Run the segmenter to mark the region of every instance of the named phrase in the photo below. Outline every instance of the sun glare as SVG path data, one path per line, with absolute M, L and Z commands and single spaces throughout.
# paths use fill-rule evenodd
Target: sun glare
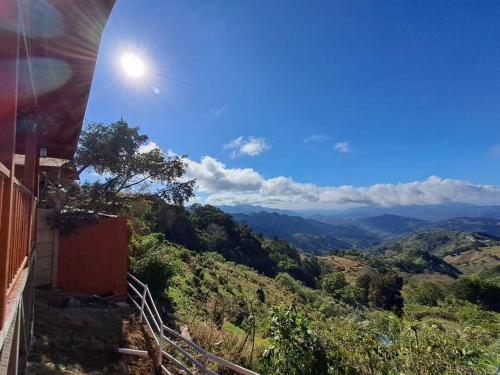
M 144 63 L 137 55 L 130 53 L 125 53 L 121 59 L 121 65 L 125 73 L 130 77 L 136 79 L 144 76 L 145 72 L 145 67 Z

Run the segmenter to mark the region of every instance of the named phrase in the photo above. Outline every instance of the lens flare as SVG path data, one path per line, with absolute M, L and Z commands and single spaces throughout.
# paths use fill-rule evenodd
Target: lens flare
M 145 73 L 145 65 L 143 61 L 136 55 L 132 53 L 125 53 L 121 59 L 121 65 L 125 73 L 131 78 L 137 79 L 143 77 Z

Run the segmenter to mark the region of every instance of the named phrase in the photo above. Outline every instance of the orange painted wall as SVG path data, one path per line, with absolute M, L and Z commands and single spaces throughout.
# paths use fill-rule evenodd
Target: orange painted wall
M 98 223 L 84 226 L 79 228 L 70 234 L 60 238 L 59 245 L 58 270 L 58 286 L 65 292 L 92 294 L 100 294 L 115 293 L 121 296 L 126 296 L 127 261 L 128 247 L 128 231 L 126 218 L 119 217 L 101 219 Z

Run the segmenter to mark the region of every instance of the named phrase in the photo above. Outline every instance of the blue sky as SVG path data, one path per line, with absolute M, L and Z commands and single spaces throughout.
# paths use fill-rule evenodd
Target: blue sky
M 283 207 L 336 207 L 348 204 L 423 204 L 457 200 L 475 203 L 500 203 L 500 114 L 500 3 L 496 1 L 167 1 L 122 1 L 117 2 L 105 30 L 85 121 L 112 122 L 122 117 L 138 127 L 163 149 L 189 155 L 192 165 L 190 176 L 198 178 L 200 199 L 213 203 L 255 203 Z M 146 76 L 133 82 L 123 74 L 118 62 L 124 52 L 136 53 L 146 61 Z M 352 188 L 348 192 L 338 188 L 344 184 Z

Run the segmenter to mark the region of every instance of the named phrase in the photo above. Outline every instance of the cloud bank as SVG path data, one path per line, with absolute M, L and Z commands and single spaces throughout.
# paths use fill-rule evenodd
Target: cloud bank
M 190 160 L 187 172 L 187 177 L 197 179 L 197 190 L 206 197 L 206 203 L 215 204 L 256 204 L 280 208 L 339 208 L 360 205 L 376 205 L 386 207 L 402 205 L 415 205 L 438 204 L 453 202 L 459 202 L 479 204 L 500 204 L 500 188 L 492 185 L 480 185 L 461 180 L 441 178 L 436 176 L 431 176 L 422 181 L 391 184 L 376 184 L 369 186 L 356 187 L 348 185 L 336 186 L 320 186 L 309 183 L 300 183 L 288 177 L 280 176 L 272 178 L 265 178 L 252 168 L 229 168 L 223 163 L 209 156 L 204 156 L 200 162 Z

